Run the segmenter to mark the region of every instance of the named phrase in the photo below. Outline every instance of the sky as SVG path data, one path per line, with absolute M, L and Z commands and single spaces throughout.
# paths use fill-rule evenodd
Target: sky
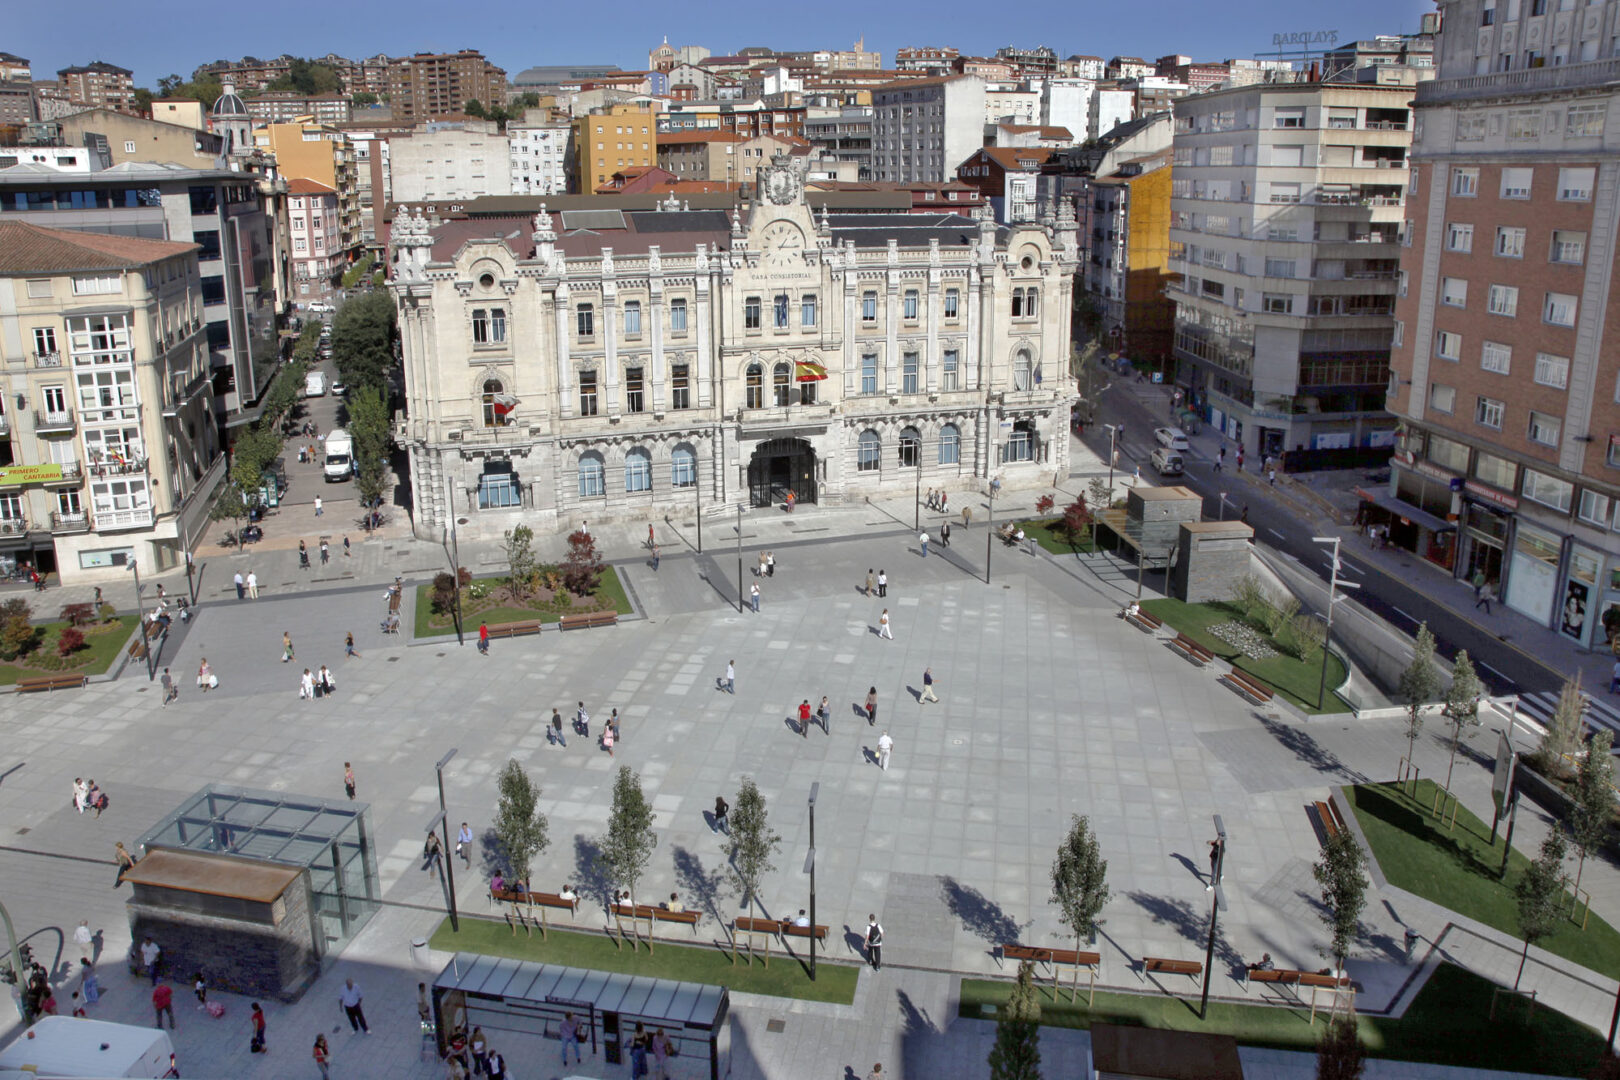
M 51 78 L 59 68 L 100 59 L 134 70 L 136 85 L 151 86 L 169 72 L 188 78 L 194 66 L 218 59 L 336 54 L 351 57 L 479 49 L 512 77 L 528 66 L 551 64 L 615 64 L 626 70 L 646 67 L 648 51 L 667 36 L 673 45 L 700 44 L 719 56 L 753 44 L 779 49 L 848 48 L 860 37 L 891 66 L 897 47 L 947 44 L 973 55 L 991 55 L 997 47 L 1049 45 L 1062 57 L 1073 54 L 1159 56 L 1180 52 L 1204 61 L 1254 57 L 1273 49 L 1274 33 L 1335 30 L 1339 41 L 1417 30 L 1422 13 L 1435 10 L 1434 0 L 1361 0 L 1345 10 L 1334 4 L 1288 0 L 1129 0 L 1106 4 L 1090 0 L 1026 0 L 1008 20 L 993 6 L 945 0 L 919 8 L 910 4 L 825 0 L 813 5 L 622 0 L 605 9 L 586 3 L 484 6 L 468 9 L 425 0 L 401 0 L 388 4 L 292 0 L 268 6 L 250 2 L 201 4 L 162 0 L 136 5 L 123 0 L 85 0 L 71 5 L 14 3 L 3 23 L 0 50 L 28 58 L 36 78 Z M 459 10 L 476 10 L 475 19 L 446 18 Z

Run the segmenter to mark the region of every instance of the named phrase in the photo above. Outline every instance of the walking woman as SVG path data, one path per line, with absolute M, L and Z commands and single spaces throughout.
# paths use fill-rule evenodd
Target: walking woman
M 126 848 L 123 842 L 119 840 L 115 846 L 115 857 L 118 867 L 114 889 L 118 888 L 121 884 L 126 873 L 136 865 L 136 860 Z
M 865 701 L 865 708 L 867 712 L 869 721 L 869 726 L 875 723 L 875 719 L 877 706 L 877 694 L 875 686 L 869 688 L 869 692 Z
M 321 1073 L 323 1080 L 329 1080 L 329 1074 L 328 1067 L 330 1059 L 330 1055 L 325 1034 L 319 1034 L 314 1041 L 313 1054 L 314 1060 Z

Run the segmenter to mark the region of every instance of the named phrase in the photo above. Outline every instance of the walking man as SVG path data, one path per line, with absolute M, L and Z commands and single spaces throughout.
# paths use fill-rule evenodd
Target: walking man
M 158 982 L 158 971 L 161 955 L 161 948 L 157 945 L 150 935 L 147 935 L 139 950 L 148 976 L 155 987 Z
M 343 538 L 343 552 L 346 558 L 351 556 L 351 545 L 349 539 L 346 534 Z
M 658 570 L 661 557 L 661 547 L 655 543 L 652 547 L 652 561 L 651 559 L 652 570 L 656 573 Z
M 1491 603 L 1496 597 L 1495 587 L 1489 582 L 1486 582 L 1482 587 L 1474 608 L 1478 609 L 1482 604 L 1487 615 L 1491 614 Z
M 941 530 L 941 545 L 946 548 L 950 548 L 950 534 L 951 530 L 950 523 L 947 519 L 942 525 Z
M 1220 870 L 1220 864 L 1224 850 L 1222 840 L 1218 838 L 1209 842 L 1210 856 L 1210 871 L 1208 881 L 1206 885 L 1206 892 L 1212 891 L 1214 885 L 1217 881 L 1217 876 Z
M 821 699 L 817 712 L 817 716 L 820 724 L 823 728 L 824 734 L 830 734 L 829 726 L 830 711 L 828 698 L 825 694 Z M 1620 667 L 1620 662 L 1617 662 L 1617 667 Z
M 156 1027 L 162 1030 L 164 1014 L 168 1016 L 170 1029 L 174 1030 L 176 1026 L 172 1003 L 172 989 L 166 984 L 157 985 L 154 980 L 154 988 L 152 994 L 152 1000 L 156 1017 Z
M 877 576 L 878 588 L 878 594 L 880 598 L 885 598 L 888 582 L 885 570 L 880 569 Z
M 486 622 L 480 622 L 478 642 L 477 648 L 480 653 L 487 656 L 489 652 L 489 631 Z
M 931 672 L 931 667 L 925 669 L 923 677 L 923 690 L 919 697 L 919 704 L 931 701 L 935 703 L 940 703 L 934 691 L 934 679 Z
M 165 667 L 160 680 L 162 687 L 162 706 L 166 707 L 168 703 L 178 698 L 178 691 L 171 676 L 169 668 Z
M 1470 580 L 1472 585 L 1476 601 L 1476 606 L 1483 588 L 1487 580 L 1482 566 L 1476 568 Z
M 327 540 L 323 538 L 320 542 L 320 561 L 323 566 L 329 564 L 329 545 Z
M 470 861 L 473 842 L 473 833 L 468 822 L 463 821 L 461 825 L 458 834 L 455 853 L 462 857 L 465 865 L 470 871 Z
M 290 635 L 290 631 L 284 631 L 283 638 L 283 651 L 282 662 L 287 663 L 293 660 L 295 656 L 293 644 Z
M 919 536 L 919 540 L 921 551 L 921 556 L 926 559 L 928 552 L 929 537 L 926 531 L 922 531 Z
M 880 736 L 877 742 L 878 762 L 881 769 L 887 771 L 894 743 L 892 738 L 886 730 Z
M 345 641 L 346 656 L 349 658 L 359 658 L 359 654 L 355 650 L 353 632 L 346 632 Z
M 562 748 L 566 748 L 566 742 L 562 728 L 562 720 L 559 712 L 554 706 L 551 724 L 554 739 Z
M 750 600 L 753 613 L 759 613 L 760 607 L 760 590 L 757 582 L 750 585 Z
M 873 596 L 875 581 L 873 570 L 869 568 L 865 583 L 865 594 L 869 597 Z
M 241 572 L 239 571 L 234 574 L 234 584 L 236 591 L 237 597 L 239 601 L 245 597 L 246 593 L 245 584 L 245 580 Z
M 246 583 L 249 597 L 256 600 L 259 598 L 258 581 L 255 571 L 250 570 L 247 576 Z
M 347 978 L 339 996 L 343 1010 L 351 1025 L 351 1031 L 370 1033 L 363 1011 L 363 994 L 361 989 L 352 978 Z
M 868 953 L 868 961 L 876 971 L 881 969 L 881 954 L 883 939 L 883 931 L 874 914 L 869 914 L 869 921 L 865 936 L 865 942 Z
M 571 1047 L 574 1051 L 575 1064 L 580 1064 L 579 1037 L 578 1025 L 572 1012 L 566 1012 L 564 1017 L 559 1027 L 559 1035 L 562 1046 L 562 1063 L 565 1068 L 568 1063 L 568 1052 Z
M 351 763 L 346 761 L 344 767 L 343 785 L 349 800 L 354 800 L 356 795 L 356 781 L 354 772 Z
M 799 727 L 801 732 L 801 737 L 807 738 L 812 712 L 808 699 L 804 699 L 799 707 L 798 712 Z
M 879 637 L 893 640 L 894 637 L 890 628 L 890 621 L 888 609 L 884 608 L 880 616 Z
M 725 691 L 733 695 L 735 694 L 735 675 L 734 660 L 728 660 L 725 671 L 722 687 Z
M 252 1035 L 250 1041 L 250 1052 L 257 1053 L 267 1053 L 266 1042 L 266 1019 L 260 1003 L 254 1002 L 251 1006 L 250 1022 L 252 1029 Z
M 318 495 L 314 497 L 314 512 L 317 517 L 322 516 L 323 510 L 322 498 Z

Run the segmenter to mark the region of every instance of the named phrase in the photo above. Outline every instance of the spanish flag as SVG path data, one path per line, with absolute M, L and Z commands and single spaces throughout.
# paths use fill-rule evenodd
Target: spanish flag
M 821 364 L 809 361 L 795 361 L 795 380 L 800 383 L 820 381 L 827 379 L 828 375 L 826 367 Z

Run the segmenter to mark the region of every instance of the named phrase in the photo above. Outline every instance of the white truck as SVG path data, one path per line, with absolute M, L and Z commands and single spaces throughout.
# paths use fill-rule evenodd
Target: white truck
M 0 1075 L 11 1070 L 31 1073 L 43 1078 L 161 1078 L 177 1075 L 174 1050 L 168 1034 L 159 1029 L 70 1017 L 46 1016 L 0 1052 Z
M 314 371 L 306 374 L 305 397 L 323 397 L 326 392 L 326 377 L 324 372 Z
M 328 433 L 325 437 L 324 477 L 327 482 L 340 482 L 348 479 L 354 470 L 353 451 L 353 442 L 351 436 L 341 428 Z

